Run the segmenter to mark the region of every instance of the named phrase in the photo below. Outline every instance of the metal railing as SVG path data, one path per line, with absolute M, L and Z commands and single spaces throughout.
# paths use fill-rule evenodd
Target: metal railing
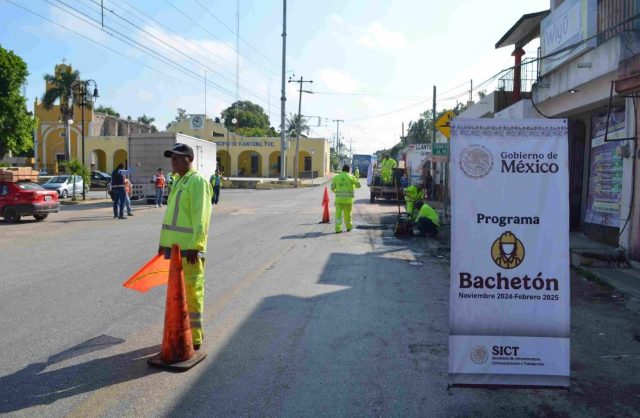
M 523 60 L 520 67 L 521 71 L 521 92 L 526 93 L 531 92 L 532 86 L 536 81 L 538 76 L 538 58 L 528 58 Z M 497 90 L 502 91 L 514 91 L 514 79 L 515 69 L 512 68 L 500 78 L 498 80 Z

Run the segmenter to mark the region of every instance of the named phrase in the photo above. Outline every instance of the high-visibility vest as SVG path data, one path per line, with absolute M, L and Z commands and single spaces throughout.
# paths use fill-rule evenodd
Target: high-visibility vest
M 158 188 L 164 188 L 165 186 L 165 177 L 162 175 L 156 175 L 155 178 L 155 187 Z
M 359 178 L 360 174 L 359 170 L 357 167 L 354 172 L 354 176 L 357 178 Z
M 439 226 L 439 217 L 436 211 L 428 205 L 429 204 L 424 203 L 421 208 L 417 217 L 416 218 L 416 222 L 418 222 L 421 218 L 425 218 L 429 219 L 437 226 Z
M 417 187 L 412 185 L 413 186 L 408 186 L 404 191 L 405 196 L 405 200 L 414 202 L 423 198 L 423 191 L 418 189 Z
M 391 170 L 397 167 L 397 161 L 391 158 L 388 158 L 382 162 L 382 168 L 384 169 Z
M 332 179 L 331 189 L 335 194 L 335 204 L 349 204 L 353 203 L 354 193 L 354 189 L 359 188 L 361 183 L 352 175 L 346 172 L 341 172 Z
M 174 244 L 178 244 L 182 250 L 196 250 L 202 252 L 206 252 L 208 232 L 211 213 L 211 206 L 212 188 L 208 181 L 199 173 L 194 170 L 190 171 L 176 181 L 168 198 L 167 205 L 160 236 L 160 245 L 164 247 L 170 247 Z

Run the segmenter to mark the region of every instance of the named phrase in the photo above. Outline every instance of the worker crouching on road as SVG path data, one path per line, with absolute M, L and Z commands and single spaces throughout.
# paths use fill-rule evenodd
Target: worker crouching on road
M 416 207 L 419 211 L 417 216 L 415 222 L 419 231 L 418 236 L 424 236 L 428 235 L 431 237 L 435 237 L 439 230 L 439 217 L 436 211 L 432 208 L 424 201 L 419 201 L 416 203 Z
M 205 264 L 204 257 L 206 250 L 209 225 L 211 213 L 211 205 L 212 191 L 210 183 L 198 172 L 191 167 L 194 157 L 193 149 L 188 145 L 177 143 L 169 150 L 165 151 L 164 156 L 171 159 L 172 168 L 178 175 L 172 186 L 171 192 L 169 196 L 160 236 L 159 254 L 164 254 L 165 258 L 170 258 L 171 247 L 174 243 L 180 245 L 186 294 L 191 326 L 194 349 L 198 350 L 202 344 L 203 334 L 202 320 L 204 296 L 204 272 Z
M 411 220 L 415 220 L 417 216 L 417 212 L 416 203 L 417 202 L 423 199 L 423 191 L 412 185 L 407 187 L 404 191 L 404 195 L 406 206 L 406 211 Z
M 335 232 L 339 234 L 342 230 L 342 217 L 344 212 L 344 218 L 347 231 L 350 231 L 353 227 L 351 220 L 351 214 L 354 197 L 354 190 L 360 187 L 360 183 L 353 175 L 349 174 L 350 168 L 349 164 L 345 164 L 342 169 L 342 172 L 334 177 L 331 184 L 331 189 L 335 194 L 335 206 L 336 210 L 335 217 Z

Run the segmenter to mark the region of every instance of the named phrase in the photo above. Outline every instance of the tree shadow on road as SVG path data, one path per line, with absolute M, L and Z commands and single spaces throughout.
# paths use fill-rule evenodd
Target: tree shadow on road
M 0 377 L 0 413 L 7 413 L 21 410 L 39 405 L 50 404 L 60 399 L 66 398 L 123 382 L 138 379 L 157 372 L 147 366 L 146 359 L 159 351 L 159 346 L 154 346 L 128 352 L 48 371 L 47 369 L 67 360 L 121 344 L 126 340 L 102 335 L 86 341 L 48 358 L 46 362 L 34 363 L 10 375 Z
M 385 247 L 365 254 L 332 253 L 321 274 L 304 289 L 304 295 L 282 294 L 264 298 L 212 359 L 203 364 L 206 369 L 175 406 L 180 416 L 339 416 L 344 415 L 419 416 L 420 400 L 429 396 L 424 370 L 428 362 L 437 362 L 437 380 L 441 382 L 441 397 L 445 399 L 446 345 L 446 308 L 428 324 L 429 311 L 427 301 L 437 299 L 424 278 L 426 273 L 414 268 L 404 268 L 406 261 L 389 256 L 389 248 Z M 426 343 L 438 351 L 414 353 L 408 347 Z M 435 333 L 427 341 L 428 329 Z M 269 281 L 274 279 L 265 275 L 264 280 Z M 271 274 L 282 274 L 275 269 Z

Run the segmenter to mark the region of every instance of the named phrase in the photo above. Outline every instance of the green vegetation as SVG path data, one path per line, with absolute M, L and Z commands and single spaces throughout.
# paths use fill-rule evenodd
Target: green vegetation
M 28 76 L 27 65 L 20 57 L 0 46 L 0 158 L 10 151 L 14 153 L 22 153 L 33 149 L 33 141 L 32 137 L 33 129 L 37 126 L 37 122 L 31 113 L 27 111 L 26 100 L 20 91 Z

